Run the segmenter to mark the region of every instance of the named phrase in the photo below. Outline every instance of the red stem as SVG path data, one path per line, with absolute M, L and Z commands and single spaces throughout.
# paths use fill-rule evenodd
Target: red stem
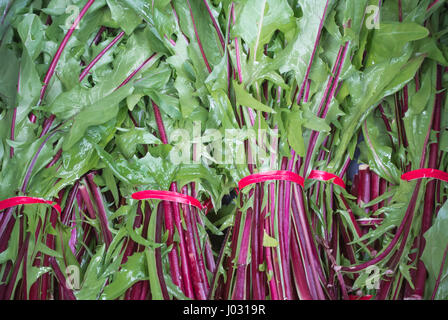
M 21 189 L 22 193 L 26 194 L 26 190 L 28 185 L 28 183 L 31 178 L 32 171 L 42 150 L 45 145 L 50 139 L 53 135 L 57 133 L 57 131 L 55 130 L 47 136 L 43 142 L 41 143 L 32 160 L 29 166 L 25 176 L 23 184 Z
M 380 178 L 379 194 L 382 195 L 387 192 L 387 180 Z M 379 203 L 379 208 L 381 208 L 385 205 L 386 201 L 387 200 L 384 200 Z M 384 214 L 383 213 L 378 217 L 383 218 L 384 218 Z
M 14 209 L 13 207 L 7 209 L 6 210 L 3 214 L 4 218 L 0 227 L 0 253 L 7 249 L 9 239 L 13 229 L 16 220 L 17 219 L 13 217 L 12 213 Z
M 60 158 L 62 154 L 62 149 L 63 148 L 59 149 L 53 158 L 46 166 L 46 168 L 49 168 L 56 164 L 56 163 Z
M 161 247 L 155 249 L 156 268 L 159 281 L 161 287 L 162 295 L 165 300 L 169 300 L 169 296 L 164 276 L 163 268 L 162 264 Z M 162 240 L 163 210 L 162 206 L 159 204 L 157 211 L 156 224 L 155 241 L 159 244 Z
M 223 264 L 223 260 L 226 246 L 230 237 L 230 235 L 232 231 L 232 227 L 229 227 L 226 232 L 222 243 L 221 247 L 217 260 L 218 267 L 222 262 Z M 218 280 L 219 282 L 218 276 L 219 272 L 219 268 L 215 268 L 213 272 L 213 277 L 211 283 L 213 288 L 217 282 Z M 207 300 L 211 300 L 213 298 L 218 298 L 219 293 L 215 292 L 214 291 L 214 295 L 212 295 L 213 293 L 211 289 L 210 291 Z
M 370 197 L 370 185 L 371 187 L 370 171 L 369 167 L 366 165 L 363 165 L 359 166 L 359 186 L 357 198 L 357 202 L 359 205 L 366 204 L 371 200 Z M 365 212 L 369 212 L 369 208 L 364 208 Z
M 227 271 L 226 278 L 226 282 L 224 290 L 224 296 L 226 299 L 230 299 L 230 289 L 232 281 L 233 269 L 233 261 L 235 260 L 236 256 L 236 247 L 238 246 L 231 246 L 231 253 L 229 258 L 228 259 L 229 264 L 226 269 Z M 242 214 L 241 211 L 237 210 L 235 217 L 235 221 L 234 223 L 232 236 L 231 243 L 237 243 L 238 239 L 239 229 L 240 229 L 241 219 Z
M 41 296 L 41 300 L 47 300 L 48 296 L 48 288 L 50 287 L 50 283 L 51 279 L 49 274 L 45 273 L 42 277 Z M 51 208 L 50 213 L 50 223 L 53 228 L 55 228 L 57 221 L 57 211 Z M 50 249 L 54 249 L 55 247 L 55 236 L 50 234 L 47 234 L 46 244 Z M 45 255 L 43 261 L 43 266 L 49 266 L 50 264 L 49 260 L 51 256 Z M 61 201 L 61 198 L 57 198 L 58 205 Z
M 203 0 L 213 24 L 218 36 L 223 50 L 225 49 L 225 41 L 221 30 L 211 10 L 207 0 Z
M 326 2 L 323 14 L 318 28 L 318 32 L 314 46 L 312 54 L 309 61 L 308 66 L 303 83 L 302 82 L 301 88 L 299 94 L 297 98 L 297 104 L 300 104 L 302 97 L 311 69 L 315 54 L 316 54 L 322 31 L 325 18 L 329 3 L 329 0 L 326 0 Z
M 198 255 L 198 249 L 195 244 L 194 234 L 192 226 L 191 215 L 190 211 L 187 205 L 182 205 L 183 209 L 185 222 L 187 229 L 185 232 L 185 239 L 186 247 L 188 254 L 188 258 L 192 280 L 192 284 L 194 291 L 195 297 L 200 300 L 205 300 L 207 295 L 206 289 L 207 283 L 203 277 L 202 270 L 205 272 L 203 261 Z
M 124 35 L 124 31 L 121 31 L 102 51 L 93 59 L 81 73 L 79 77 L 79 81 L 82 81 L 89 72 L 98 61 L 103 57 L 105 53 L 119 41 Z
M 101 39 L 101 35 L 105 32 L 103 31 L 106 31 L 106 27 L 102 26 L 101 26 L 91 43 L 90 46 L 94 43 L 97 46 Z
M 187 0 L 187 2 L 189 9 L 192 22 L 194 30 L 195 35 L 199 46 L 199 48 L 205 64 L 209 73 L 213 72 L 212 71 L 204 50 L 198 33 L 192 9 L 189 0 Z
M 187 260 L 183 229 L 181 223 L 179 208 L 176 204 L 172 204 L 172 209 L 174 210 L 165 211 L 166 215 L 166 221 L 171 225 L 167 225 L 167 229 L 168 229 L 170 233 L 174 234 L 174 227 L 172 224 L 172 218 L 174 218 L 174 223 L 178 231 L 180 240 L 179 243 L 179 249 L 180 253 L 182 278 L 183 279 L 185 292 L 188 297 L 193 298 L 194 296 L 190 275 L 189 267 Z M 167 144 L 168 141 L 165 128 L 163 122 L 158 106 L 152 101 L 152 104 L 156 121 L 158 128 L 160 138 L 163 144 Z M 179 278 L 179 274 L 175 274 L 177 268 L 178 262 L 173 261 L 178 258 L 172 250 L 169 254 L 171 255 L 170 260 L 174 263 L 174 267 L 172 270 L 172 275 Z M 177 193 L 177 185 L 174 181 L 170 186 L 170 190 Z M 171 206 L 171 203 L 168 203 L 168 206 Z
M 293 187 L 293 200 L 292 204 L 293 212 L 293 220 L 295 225 L 298 230 L 301 248 L 303 248 L 303 253 L 305 260 L 305 264 L 310 267 L 311 273 L 307 275 L 310 277 L 310 284 L 312 284 L 316 294 L 315 299 L 321 300 L 325 299 L 324 294 L 322 290 L 321 283 L 323 272 L 321 269 L 320 262 L 317 253 L 317 249 L 312 237 L 308 220 L 306 216 L 304 201 L 302 193 L 297 187 Z
M 84 203 L 86 207 L 86 211 L 90 217 L 90 219 L 96 220 L 96 216 L 92 201 L 91 202 L 90 196 L 85 186 L 80 186 L 79 188 L 79 192 Z M 93 229 L 95 234 L 96 238 L 99 239 L 99 237 L 96 231 L 96 229 Z
M 90 190 L 95 200 L 96 206 L 98 210 L 98 216 L 102 232 L 104 242 L 106 245 L 106 251 L 111 243 L 113 239 L 112 233 L 109 228 L 109 224 L 108 220 L 101 194 L 98 187 L 93 179 L 95 175 L 92 173 L 87 174 L 87 179 L 89 186 Z
M 260 259 L 260 255 L 263 253 L 259 251 L 259 240 L 258 226 L 261 225 L 260 219 L 260 205 L 259 201 L 260 195 L 260 185 L 256 183 L 255 187 L 254 198 L 254 214 L 252 215 L 251 228 L 251 235 L 252 241 L 251 246 L 251 256 L 252 262 L 250 266 L 252 282 L 253 299 L 257 300 L 261 300 L 263 296 L 262 290 L 264 287 L 261 281 L 261 273 L 259 270 Z
M 297 292 L 300 300 L 313 300 L 313 297 L 310 291 L 307 283 L 307 279 L 306 272 L 304 266 L 304 262 L 300 254 L 299 246 L 296 237 L 293 237 L 291 243 L 291 260 L 294 261 L 291 265 L 292 265 L 292 269 L 294 277 Z
M 371 171 L 370 174 L 371 179 L 370 194 L 370 199 L 373 200 L 377 198 L 380 194 L 380 178 L 375 172 Z M 371 206 L 371 211 L 374 212 L 378 210 L 379 209 L 379 205 L 378 203 L 376 204 Z

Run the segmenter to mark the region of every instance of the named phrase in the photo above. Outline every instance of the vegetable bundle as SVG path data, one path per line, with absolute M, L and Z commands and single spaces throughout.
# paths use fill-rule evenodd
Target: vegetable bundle
M 446 235 L 447 127 L 445 90 L 448 82 L 448 7 L 444 0 L 344 0 L 243 0 L 239 1 L 183 0 L 161 1 L 127 0 L 6 0 L 1 2 L 0 49 L 3 62 L 0 66 L 0 295 L 1 299 L 345 299 L 447 299 L 448 293 L 445 277 L 448 242 Z

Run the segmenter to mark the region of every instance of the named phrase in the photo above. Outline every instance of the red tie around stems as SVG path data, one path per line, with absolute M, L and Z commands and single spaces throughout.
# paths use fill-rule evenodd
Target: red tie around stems
M 433 178 L 447 182 L 448 182 L 448 173 L 445 172 L 440 170 L 429 168 L 425 168 L 423 169 L 414 170 L 403 174 L 401 177 L 402 180 L 410 181 L 412 180 L 424 178 Z
M 346 189 L 346 186 L 343 180 L 338 176 L 334 174 L 328 172 L 317 170 L 312 170 L 309 175 L 307 179 L 313 179 L 323 181 L 328 181 L 332 179 L 334 179 L 332 182 L 337 185 L 345 189 Z
M 239 181 L 238 185 L 238 189 L 236 189 L 236 192 L 241 191 L 245 187 L 249 185 L 261 182 L 272 180 L 276 180 L 291 181 L 297 183 L 303 187 L 304 187 L 304 178 L 290 171 L 272 171 L 266 172 L 253 174 L 245 177 Z M 328 172 L 317 170 L 312 170 L 309 175 L 307 179 L 313 179 L 323 181 L 328 181 L 333 179 L 333 183 L 345 189 L 347 188 L 343 180 L 338 176 L 334 174 Z M 206 212 L 210 211 L 213 207 L 210 199 L 203 204 L 203 207 L 207 209 Z
M 304 178 L 297 174 L 290 171 L 270 171 L 268 172 L 258 173 L 247 176 L 242 179 L 238 182 L 238 188 L 240 192 L 244 187 L 249 185 L 257 183 L 271 180 L 275 180 L 290 181 L 298 184 L 304 188 Z
M 0 201 L 0 210 L 24 204 L 49 204 L 53 206 L 59 213 L 61 213 L 61 209 L 59 205 L 56 202 L 40 198 L 24 196 L 17 196 Z
M 175 192 L 169 191 L 146 190 L 144 191 L 136 192 L 132 194 L 132 198 L 136 200 L 157 199 L 185 204 L 197 207 L 201 210 L 203 209 L 203 205 L 196 199 L 190 196 Z

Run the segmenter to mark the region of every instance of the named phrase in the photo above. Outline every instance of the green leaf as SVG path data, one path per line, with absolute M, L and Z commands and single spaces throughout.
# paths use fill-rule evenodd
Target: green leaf
M 289 115 L 288 116 L 286 124 L 287 128 L 287 137 L 288 141 L 291 146 L 299 156 L 304 157 L 306 150 L 302 130 L 303 119 L 301 117 L 300 112 L 294 112 Z
M 170 67 L 166 63 L 160 65 L 156 68 L 144 73 L 141 79 L 137 80 L 134 85 L 137 91 L 147 89 L 159 90 L 163 89 L 168 82 L 171 76 L 172 71 Z
M 117 183 L 114 178 L 113 176 L 113 172 L 108 168 L 104 168 L 103 171 L 103 178 L 104 176 L 106 186 L 110 191 L 111 192 L 115 202 L 115 205 L 120 208 L 119 203 L 119 195 Z
M 161 141 L 156 137 L 150 133 L 144 128 L 137 128 L 137 127 L 129 130 L 122 134 L 116 136 L 116 142 L 118 147 L 125 156 L 126 158 L 130 158 L 134 155 L 136 151 L 137 145 L 142 144 L 161 144 Z
M 257 100 L 250 94 L 245 90 L 243 85 L 241 85 L 236 81 L 233 82 L 233 83 L 235 90 L 235 92 L 237 103 L 243 106 L 254 109 L 260 111 L 271 113 L 276 113 L 273 109 L 269 107 Z
M 389 60 L 392 58 L 402 55 L 405 51 L 409 50 L 409 46 L 410 42 L 422 39 L 428 36 L 429 32 L 425 27 L 413 22 L 381 22 L 380 28 L 374 31 L 374 35 L 371 41 L 371 47 L 368 53 L 368 58 L 366 64 L 367 66 Z
M 205 6 L 204 1 L 199 1 L 191 0 L 187 1 L 179 0 L 174 0 L 173 3 L 179 18 L 180 28 L 182 31 L 191 41 L 188 47 L 189 55 L 199 79 L 204 79 L 209 74 L 199 46 L 199 40 L 200 40 L 203 52 L 211 68 L 213 69 L 214 65 L 218 64 L 222 56 L 222 48 L 215 30 L 212 23 L 206 7 Z
M 189 75 L 187 68 L 189 64 L 189 57 L 187 49 L 188 45 L 185 39 L 181 36 L 176 43 L 174 50 L 174 54 L 167 58 L 167 62 L 176 70 L 176 76 L 174 84 L 175 89 L 178 91 L 180 108 L 183 117 L 188 117 L 198 105 L 198 102 L 194 95 L 194 90 L 195 92 L 193 81 Z
M 16 119 L 17 123 L 21 123 L 25 119 L 26 119 L 31 110 L 37 102 L 39 98 L 41 86 L 39 75 L 36 69 L 36 64 L 34 63 L 27 50 L 23 50 L 21 63 L 20 70 L 20 79 L 18 91 L 17 96 L 17 112 Z
M 448 62 L 445 57 L 441 49 L 439 48 L 438 43 L 435 38 L 430 37 L 419 40 L 416 44 L 417 48 L 417 52 L 428 56 L 429 59 L 432 59 L 437 62 L 445 66 L 448 66 Z
M 330 130 L 330 126 L 326 123 L 325 119 L 321 118 L 317 116 L 313 113 L 306 107 L 304 105 L 302 114 L 303 120 L 303 126 L 314 131 L 325 132 L 329 132 Z
M 2 62 L 0 65 L 0 97 L 5 101 L 7 105 L 12 106 L 15 104 L 15 101 L 17 89 L 16 87 L 19 73 L 19 63 L 17 58 L 13 51 L 13 50 L 0 47 L 0 55 L 2 58 Z
M 35 60 L 41 52 L 45 35 L 44 32 L 44 26 L 38 16 L 34 14 L 26 14 L 21 17 L 20 22 L 17 27 L 17 31 L 32 60 Z
M 106 97 L 95 103 L 82 109 L 75 117 L 73 124 L 67 137 L 64 139 L 63 150 L 68 150 L 77 142 L 82 138 L 88 127 L 102 124 L 114 118 L 118 112 L 118 103 L 133 92 L 133 87 L 129 84 L 118 89 Z

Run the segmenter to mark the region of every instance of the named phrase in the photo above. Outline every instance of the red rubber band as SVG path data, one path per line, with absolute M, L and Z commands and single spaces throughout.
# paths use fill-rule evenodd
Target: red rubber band
M 19 196 L 17 196 L 0 201 L 0 210 L 4 210 L 4 209 L 20 205 L 27 204 L 48 204 L 52 205 L 61 215 L 61 208 L 56 202 L 35 197 Z
M 345 189 L 346 189 L 346 186 L 343 180 L 338 176 L 334 174 L 328 172 L 317 170 L 312 170 L 309 175 L 307 179 L 313 179 L 323 181 L 330 181 L 328 180 L 334 179 L 332 182 L 337 185 Z
M 401 177 L 402 180 L 410 181 L 412 180 L 424 178 L 433 178 L 447 182 L 448 182 L 448 173 L 445 172 L 440 170 L 429 168 L 424 168 L 426 169 L 421 169 L 410 171 L 406 173 L 404 173 Z
M 132 198 L 136 200 L 157 199 L 175 202 L 189 205 L 194 206 L 202 210 L 203 206 L 198 200 L 190 196 L 175 192 L 170 191 L 148 190 L 143 191 L 132 193 Z
M 290 181 L 299 184 L 303 189 L 304 185 L 304 178 L 297 174 L 290 171 L 270 171 L 268 172 L 258 173 L 247 176 L 242 179 L 238 182 L 238 188 L 240 192 L 244 187 L 249 185 L 261 182 L 272 180 L 279 180 Z

